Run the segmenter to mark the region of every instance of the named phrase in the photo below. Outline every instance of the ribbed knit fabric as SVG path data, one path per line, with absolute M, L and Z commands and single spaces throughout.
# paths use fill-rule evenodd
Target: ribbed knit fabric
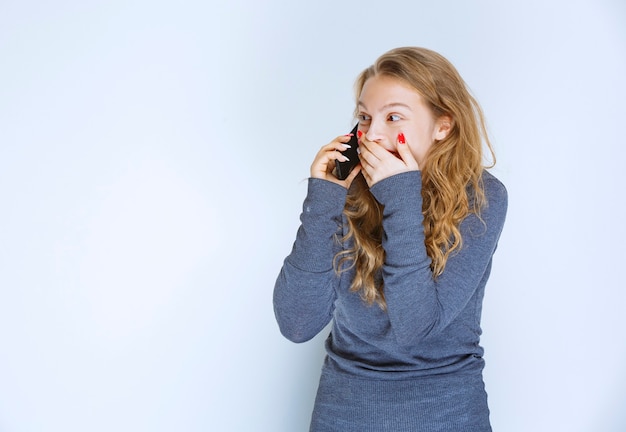
M 393 381 L 371 380 L 354 377 L 350 375 L 324 372 L 321 378 L 311 424 L 311 431 L 320 432 L 377 432 L 386 431 L 401 432 L 405 431 L 452 432 L 491 432 L 487 399 L 481 375 L 458 375 L 454 374 Z
M 281 332 L 293 342 L 303 342 L 312 338 L 333 319 L 332 331 L 326 342 L 327 356 L 324 365 L 311 426 L 311 431 L 489 431 L 488 409 L 482 380 L 483 350 L 479 343 L 482 302 L 494 252 L 504 223 L 507 205 L 507 189 L 494 177 L 485 171 L 483 179 L 488 204 L 478 217 L 470 214 L 462 223 L 463 249 L 449 257 L 445 272 L 434 281 L 424 243 L 420 171 L 414 171 L 393 176 L 374 185 L 370 190 L 384 207 L 383 222 L 386 257 L 381 276 L 384 282 L 387 310 L 365 304 L 357 293 L 350 292 L 349 287 L 354 274 L 350 271 L 337 275 L 333 268 L 333 258 L 344 246 L 340 240 L 347 231 L 347 222 L 342 214 L 347 191 L 337 184 L 311 178 L 293 251 L 286 259 L 276 282 L 274 293 L 274 309 Z

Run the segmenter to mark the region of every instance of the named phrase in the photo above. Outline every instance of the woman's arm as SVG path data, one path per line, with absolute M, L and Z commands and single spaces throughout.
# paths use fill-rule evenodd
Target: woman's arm
M 484 174 L 484 186 L 488 204 L 482 210 L 480 217 L 471 213 L 461 224 L 460 228 L 463 240 L 463 248 L 452 253 L 442 274 L 435 282 L 430 269 L 431 261 L 426 252 L 422 211 L 421 182 L 421 171 L 413 171 L 385 178 L 370 189 L 379 202 L 385 206 L 383 223 L 384 229 L 383 247 L 386 253 L 383 276 L 388 313 L 398 343 L 405 346 L 413 345 L 424 338 L 442 331 L 458 316 L 472 296 L 482 280 L 491 262 L 505 219 L 507 204 L 507 192 L 503 185 L 492 176 Z
M 322 179 L 310 178 L 308 188 L 308 193 L 303 205 L 303 210 L 300 218 L 301 222 L 292 251 L 286 259 L 275 284 L 273 301 L 276 318 L 282 334 L 292 342 L 303 342 L 312 338 L 328 324 L 332 317 L 335 298 L 335 285 L 340 281 L 333 267 L 333 259 L 341 246 L 339 241 L 342 235 L 342 221 L 341 217 L 346 198 L 347 190 L 339 185 Z

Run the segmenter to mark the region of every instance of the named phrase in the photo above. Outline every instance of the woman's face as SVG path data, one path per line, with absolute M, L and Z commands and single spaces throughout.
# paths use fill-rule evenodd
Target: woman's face
M 443 139 L 449 132 L 451 123 L 449 117 L 445 116 L 435 119 L 431 111 L 417 91 L 402 80 L 385 76 L 373 76 L 366 81 L 358 101 L 358 110 L 359 130 L 364 133 L 364 138 L 380 145 L 390 152 L 397 154 L 396 147 L 399 133 L 403 133 L 407 143 L 419 165 L 423 166 L 426 154 L 435 141 Z

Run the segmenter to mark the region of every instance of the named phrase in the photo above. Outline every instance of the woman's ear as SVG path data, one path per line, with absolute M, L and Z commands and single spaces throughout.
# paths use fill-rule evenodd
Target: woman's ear
M 445 139 L 453 128 L 454 122 L 452 118 L 448 115 L 442 115 L 437 119 L 435 127 L 435 134 L 434 139 L 438 141 Z

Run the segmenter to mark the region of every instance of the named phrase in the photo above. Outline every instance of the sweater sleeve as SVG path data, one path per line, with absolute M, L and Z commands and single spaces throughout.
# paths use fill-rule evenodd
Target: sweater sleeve
M 340 281 L 333 267 L 333 259 L 341 246 L 338 240 L 342 234 L 342 213 L 347 193 L 346 189 L 331 182 L 319 179 L 309 179 L 307 195 L 300 218 L 301 222 L 291 253 L 286 259 L 275 283 L 273 299 L 274 311 L 281 333 L 288 339 L 294 342 L 304 342 L 311 339 L 325 327 L 331 320 L 336 295 L 335 285 Z
M 382 273 L 389 317 L 396 339 L 400 345 L 411 346 L 428 336 L 435 335 L 447 327 L 465 307 L 487 273 L 504 223 L 507 205 L 507 191 L 494 176 L 484 175 L 485 192 L 488 202 L 479 216 L 471 214 L 465 218 L 460 227 L 463 243 L 462 248 L 450 255 L 443 273 L 435 280 L 430 269 L 431 261 L 426 251 L 423 222 L 421 188 L 421 172 L 414 171 L 390 177 L 372 186 L 371 191 L 379 202 L 384 205 L 383 224 L 384 231 L 383 244 L 386 255 Z

